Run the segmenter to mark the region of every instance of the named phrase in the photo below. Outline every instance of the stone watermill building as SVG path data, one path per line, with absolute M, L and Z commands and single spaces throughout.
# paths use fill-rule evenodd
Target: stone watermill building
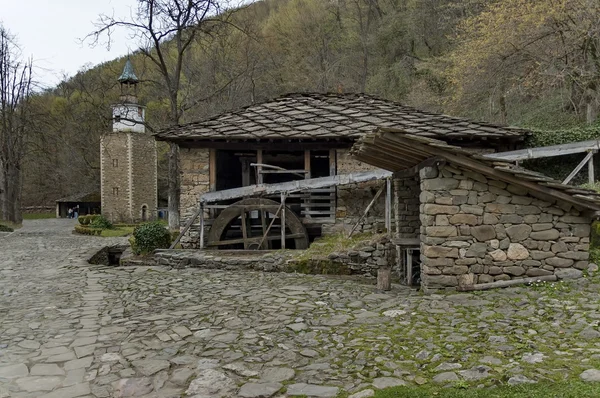
M 406 285 L 418 280 L 425 289 L 468 288 L 530 277 L 551 279 L 577 276 L 588 264 L 590 224 L 600 207 L 597 193 L 567 185 L 492 157 L 498 152 L 512 151 L 520 147 L 529 132 L 525 130 L 491 125 L 422 111 L 363 94 L 290 94 L 279 98 L 158 133 L 156 139 L 175 143 L 180 147 L 182 238 L 183 248 L 226 249 L 253 249 L 304 248 L 316 237 L 333 232 L 366 231 L 387 231 L 392 242 L 381 248 L 387 260 L 380 264 L 391 265 Z M 346 255 L 341 261 L 360 261 Z

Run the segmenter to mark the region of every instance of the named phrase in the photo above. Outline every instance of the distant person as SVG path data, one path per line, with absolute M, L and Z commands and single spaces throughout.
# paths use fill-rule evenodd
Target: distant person
M 68 210 L 68 217 L 70 220 L 73 216 L 73 210 L 74 209 L 70 208 Z
M 79 206 L 76 206 L 73 211 L 74 218 L 77 219 L 78 217 L 79 210 Z

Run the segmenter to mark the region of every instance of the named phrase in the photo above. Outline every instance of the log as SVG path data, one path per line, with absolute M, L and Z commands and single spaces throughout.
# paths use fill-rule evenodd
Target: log
M 387 291 L 391 290 L 391 267 L 380 267 L 377 272 L 377 289 L 381 291 Z
M 554 282 L 558 279 L 556 275 L 547 275 L 545 276 L 533 277 L 520 279 L 516 279 L 504 281 L 499 281 L 488 283 L 469 285 L 458 286 L 457 289 L 459 291 L 477 291 L 508 287 L 524 284 L 539 282 L 544 281 Z

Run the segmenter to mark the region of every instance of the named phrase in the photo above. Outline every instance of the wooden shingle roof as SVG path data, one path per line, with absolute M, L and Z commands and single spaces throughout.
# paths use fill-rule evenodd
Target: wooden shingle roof
M 509 127 L 503 127 L 440 114 L 422 111 L 390 101 L 364 94 L 339 94 L 297 93 L 287 95 L 265 102 L 249 106 L 236 111 L 225 113 L 209 119 L 168 129 L 156 134 L 156 139 L 166 141 L 197 140 L 247 140 L 276 139 L 308 139 L 355 138 L 378 127 L 398 128 L 411 134 L 429 137 L 443 137 L 451 139 L 472 139 L 501 138 L 518 140 L 529 134 L 527 130 Z
M 401 130 L 381 128 L 360 138 L 351 149 L 351 154 L 361 161 L 389 171 L 400 173 L 407 171 L 413 172 L 432 160 L 441 159 L 498 180 L 524 187 L 532 192 L 596 211 L 600 211 L 600 194 L 594 190 L 577 187 L 563 183 L 543 174 L 520 167 L 508 162 L 491 159 L 486 155 L 479 154 L 441 140 L 407 133 Z

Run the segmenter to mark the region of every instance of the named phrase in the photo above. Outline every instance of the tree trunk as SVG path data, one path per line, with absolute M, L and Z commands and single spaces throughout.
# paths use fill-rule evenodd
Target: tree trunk
M 168 213 L 169 229 L 172 231 L 178 231 L 180 227 L 180 217 L 179 213 L 180 193 L 179 164 L 179 146 L 175 143 L 170 143 L 169 147 L 168 188 Z
M 0 176 L 0 219 L 16 224 L 20 224 L 22 221 L 22 217 L 20 208 L 21 186 L 21 174 L 19 169 L 10 163 L 4 163 L 1 172 L 2 176 Z

